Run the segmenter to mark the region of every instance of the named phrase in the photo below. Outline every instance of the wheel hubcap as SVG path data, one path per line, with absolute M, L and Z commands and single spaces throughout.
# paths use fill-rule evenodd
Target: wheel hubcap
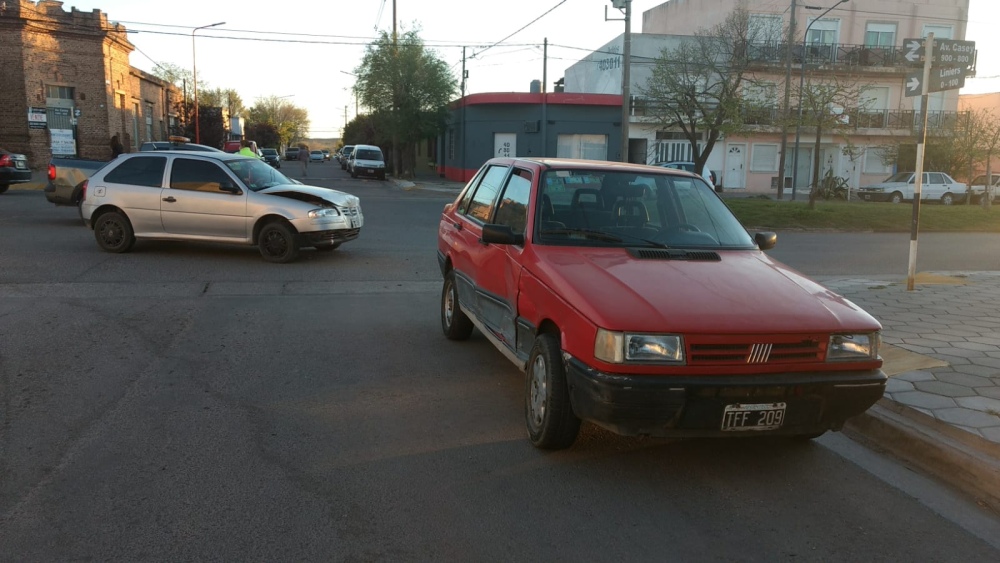
M 530 419 L 533 425 L 536 429 L 541 427 L 545 416 L 547 393 L 547 367 L 545 361 L 541 356 L 537 356 L 533 362 L 531 368 L 531 380 L 529 394 Z
M 277 232 L 272 231 L 267 233 L 265 240 L 265 248 L 269 255 L 274 256 L 280 256 L 285 252 L 287 245 L 283 236 Z
M 445 296 L 444 309 L 444 315 L 447 326 L 451 326 L 454 313 L 455 302 L 454 289 L 454 285 L 450 284 Z
M 108 246 L 117 246 L 122 242 L 123 236 L 123 229 L 115 221 L 107 221 L 102 223 L 101 234 L 102 239 Z

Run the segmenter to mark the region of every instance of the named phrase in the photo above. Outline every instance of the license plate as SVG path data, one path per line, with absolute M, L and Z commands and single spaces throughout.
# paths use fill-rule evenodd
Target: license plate
M 721 431 L 758 431 L 778 429 L 783 425 L 786 407 L 786 403 L 735 404 L 725 405 L 721 427 Z
M 351 217 L 350 220 L 351 228 L 358 228 L 359 224 L 359 221 L 357 217 Z
M 366 172 L 370 174 L 374 174 L 375 172 L 375 170 L 373 169 L 367 169 Z
M 18 169 L 26 169 L 27 167 L 25 162 L 23 161 L 15 161 L 15 168 Z

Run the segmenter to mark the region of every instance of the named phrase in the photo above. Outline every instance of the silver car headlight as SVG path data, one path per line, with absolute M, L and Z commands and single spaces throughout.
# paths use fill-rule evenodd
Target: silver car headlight
M 317 218 L 326 217 L 337 217 L 341 215 L 339 211 L 335 208 L 321 208 L 319 209 L 315 209 L 308 212 L 308 217 L 313 219 Z
M 878 349 L 880 341 L 880 333 L 846 334 L 835 334 L 830 336 L 827 357 L 827 362 L 861 361 L 877 359 L 878 355 Z
M 637 334 L 607 331 L 599 328 L 595 340 L 595 358 L 610 363 L 638 362 L 675 363 L 684 363 L 684 349 L 683 340 L 680 335 L 656 334 Z

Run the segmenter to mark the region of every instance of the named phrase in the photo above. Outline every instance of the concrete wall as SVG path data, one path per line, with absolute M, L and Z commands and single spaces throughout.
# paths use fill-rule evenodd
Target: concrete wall
M 467 181 L 487 160 L 495 156 L 495 134 L 515 134 L 517 151 L 511 156 L 528 157 L 556 157 L 559 135 L 603 135 L 607 137 L 607 158 L 612 161 L 620 158 L 621 115 L 620 96 L 586 96 L 553 93 L 545 94 L 548 104 L 542 105 L 543 94 L 517 93 L 471 95 L 457 102 L 451 110 L 448 129 L 439 147 L 444 176 L 452 180 Z M 600 103 L 587 103 L 597 99 Z

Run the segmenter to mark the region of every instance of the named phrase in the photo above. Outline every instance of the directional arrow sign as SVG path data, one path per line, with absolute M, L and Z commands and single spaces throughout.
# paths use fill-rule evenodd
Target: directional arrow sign
M 928 85 L 928 92 L 930 93 L 963 88 L 966 76 L 966 69 L 956 67 L 954 68 L 932 68 L 930 74 L 930 79 Z M 905 97 L 912 97 L 921 95 L 922 76 L 922 72 L 912 73 L 907 75 L 904 83 Z
M 916 63 L 920 61 L 924 54 L 924 39 L 920 38 L 909 38 L 904 40 L 904 47 L 906 51 L 904 58 L 911 63 Z

